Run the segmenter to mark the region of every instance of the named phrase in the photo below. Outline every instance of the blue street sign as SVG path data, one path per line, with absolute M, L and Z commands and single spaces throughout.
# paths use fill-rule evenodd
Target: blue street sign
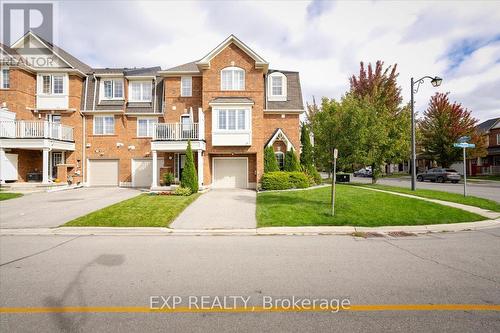
M 457 148 L 475 148 L 475 144 L 471 144 L 464 142 L 462 143 L 454 143 L 453 146 Z

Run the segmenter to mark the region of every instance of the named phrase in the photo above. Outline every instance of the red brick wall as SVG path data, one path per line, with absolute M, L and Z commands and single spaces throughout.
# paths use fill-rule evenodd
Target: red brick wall
M 37 118 L 33 115 L 32 111 L 28 110 L 27 107 L 34 108 L 36 100 L 36 75 L 17 68 L 10 67 L 10 89 L 0 89 L 0 103 L 5 101 L 10 112 L 11 111 L 16 113 L 16 118 L 20 120 L 36 120 Z
M 189 113 L 190 106 L 192 107 L 195 121 L 196 123 L 198 120 L 198 108 L 202 106 L 202 76 L 192 76 L 192 97 L 181 97 L 181 77 L 166 77 L 164 80 L 164 90 L 165 106 L 164 110 L 165 116 L 165 122 L 174 123 L 180 122 L 180 117 L 182 114 Z M 175 107 L 175 110 L 172 108 Z

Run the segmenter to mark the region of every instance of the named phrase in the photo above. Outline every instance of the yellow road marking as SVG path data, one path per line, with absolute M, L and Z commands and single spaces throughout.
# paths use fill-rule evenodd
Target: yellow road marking
M 200 308 L 200 309 L 185 307 L 154 309 L 147 307 L 138 307 L 102 306 L 80 307 L 76 306 L 64 307 L 0 307 L 0 313 L 21 314 L 50 313 L 249 313 L 254 312 L 258 313 L 267 312 L 326 312 L 330 311 L 365 312 L 392 311 L 500 311 L 500 304 L 496 304 L 492 305 L 488 304 L 383 304 L 377 305 L 368 304 L 364 305 L 352 305 L 348 308 L 324 307 L 305 307 L 295 308 L 251 306 L 247 307 L 225 308 Z

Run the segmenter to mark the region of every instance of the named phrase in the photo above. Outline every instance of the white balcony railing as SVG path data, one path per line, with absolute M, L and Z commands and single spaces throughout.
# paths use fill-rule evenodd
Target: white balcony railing
M 67 141 L 74 141 L 73 136 L 73 128 L 62 124 L 46 121 L 37 121 L 15 120 L 2 120 L 0 123 L 0 138 L 43 138 Z
M 190 140 L 201 140 L 199 129 L 199 124 L 197 123 L 184 124 L 178 123 L 160 123 L 154 124 L 153 131 L 153 140 L 175 141 Z

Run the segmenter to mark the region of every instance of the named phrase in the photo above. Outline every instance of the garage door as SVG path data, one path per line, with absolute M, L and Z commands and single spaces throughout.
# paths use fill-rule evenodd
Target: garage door
M 132 159 L 132 181 L 134 187 L 140 187 L 147 188 L 151 187 L 152 181 L 152 159 Z M 159 177 L 159 170 L 163 165 L 163 159 L 158 159 L 158 168 L 157 173 Z
M 247 164 L 247 158 L 214 158 L 214 182 L 213 186 L 216 188 L 247 188 L 248 169 Z
M 90 186 L 118 186 L 119 182 L 118 177 L 119 164 L 119 160 L 89 160 L 89 182 Z

